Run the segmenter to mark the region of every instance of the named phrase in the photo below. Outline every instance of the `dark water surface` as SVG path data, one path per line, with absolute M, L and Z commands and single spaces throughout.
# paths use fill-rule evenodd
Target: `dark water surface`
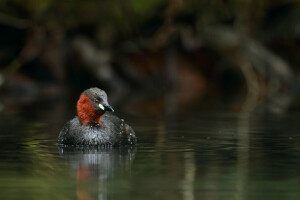
M 135 128 L 138 138 L 138 144 L 136 148 L 120 148 L 99 150 L 95 149 L 62 149 L 57 146 L 56 141 L 60 129 L 66 120 L 70 118 L 70 114 L 62 114 L 58 111 L 46 111 L 41 104 L 40 107 L 5 110 L 0 113 L 0 199 L 175 199 L 274 199 L 300 199 L 300 113 L 271 114 L 267 113 L 246 114 L 226 112 L 204 112 L 194 111 L 181 116 L 171 117 L 147 117 L 132 115 L 126 117 L 126 121 Z

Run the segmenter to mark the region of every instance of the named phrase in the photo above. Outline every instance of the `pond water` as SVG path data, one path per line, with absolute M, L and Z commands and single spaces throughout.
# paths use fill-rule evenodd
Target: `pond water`
M 205 199 L 300 199 L 300 113 L 271 114 L 266 112 L 249 114 L 224 111 L 207 112 L 196 110 L 181 115 L 160 117 L 150 117 L 133 114 L 127 116 L 119 112 L 135 130 L 138 137 L 138 145 L 134 148 L 83 149 L 59 148 L 55 142 L 62 126 L 70 117 L 70 111 L 62 113 L 60 108 L 54 109 L 47 103 L 42 103 L 4 110 L 0 114 L 0 199 L 131 199 L 184 199 L 188 200 Z

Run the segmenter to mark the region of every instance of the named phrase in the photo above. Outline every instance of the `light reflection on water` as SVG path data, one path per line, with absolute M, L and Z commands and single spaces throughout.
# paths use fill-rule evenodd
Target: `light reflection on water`
M 129 149 L 123 148 L 99 150 L 69 149 L 57 148 L 56 139 L 60 128 L 66 119 L 62 117 L 49 122 L 38 116 L 29 118 L 22 117 L 22 113 L 1 114 L 0 155 L 0 199 L 171 199 L 300 199 L 300 175 L 299 171 L 300 161 L 300 114 L 295 113 L 282 115 L 276 115 L 263 113 L 255 114 L 245 114 L 217 112 L 211 113 L 191 112 L 190 115 L 152 119 L 135 116 L 128 117 L 127 122 L 133 126 L 138 136 L 138 144 L 136 148 Z

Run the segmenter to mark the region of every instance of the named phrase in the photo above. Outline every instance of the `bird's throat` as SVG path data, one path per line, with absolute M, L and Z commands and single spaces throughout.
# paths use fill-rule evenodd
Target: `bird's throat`
M 97 112 L 97 111 L 93 105 L 91 99 L 87 96 L 83 94 L 84 95 L 81 95 L 77 103 L 77 113 L 79 120 L 81 123 L 81 124 L 85 125 L 91 122 L 95 122 L 100 124 L 101 126 L 102 124 L 101 117 L 103 113 L 104 112 Z

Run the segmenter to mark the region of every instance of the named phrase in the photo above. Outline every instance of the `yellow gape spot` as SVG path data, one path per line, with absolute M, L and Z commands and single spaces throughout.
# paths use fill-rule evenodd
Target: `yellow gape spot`
M 101 104 L 98 105 L 100 109 L 104 110 L 104 106 Z

